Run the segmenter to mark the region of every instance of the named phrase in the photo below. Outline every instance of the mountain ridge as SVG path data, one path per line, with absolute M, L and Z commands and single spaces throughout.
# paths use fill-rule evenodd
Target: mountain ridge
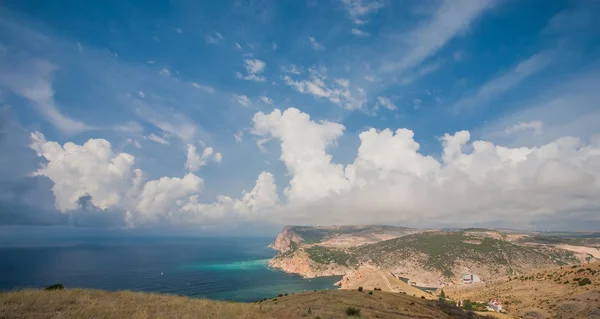
M 441 287 L 461 283 L 460 275 L 466 273 L 478 274 L 484 280 L 492 280 L 499 277 L 523 273 L 539 267 L 548 267 L 600 260 L 600 240 L 592 233 L 589 238 L 566 238 L 554 236 L 544 236 L 540 237 L 540 233 L 473 228 L 458 230 L 442 230 L 418 229 L 395 226 L 380 226 L 358 225 L 360 226 L 286 226 L 270 246 L 279 251 L 269 262 L 272 267 L 309 278 L 330 275 L 348 275 L 363 265 L 372 266 L 382 271 L 389 272 L 412 281 L 421 286 Z M 590 247 L 565 245 L 584 241 L 598 245 Z M 545 240 L 553 243 L 539 243 Z

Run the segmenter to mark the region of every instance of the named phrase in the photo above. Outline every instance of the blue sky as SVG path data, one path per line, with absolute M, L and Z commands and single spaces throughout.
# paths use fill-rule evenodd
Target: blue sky
M 195 2 L 191 1 L 6 1 L 0 6 L 0 96 L 5 144 L 19 150 L 3 156 L 3 162 L 21 167 L 22 174 L 2 181 L 5 195 L 3 224 L 40 224 L 39 211 L 26 219 L 15 219 L 15 200 L 26 203 L 15 189 L 23 189 L 21 177 L 44 179 L 48 200 L 43 211 L 61 217 L 49 223 L 73 223 L 86 207 L 109 225 L 125 226 L 197 224 L 208 229 L 220 229 L 224 223 L 320 224 L 391 223 L 428 227 L 447 226 L 497 225 L 510 227 L 575 228 L 600 224 L 598 213 L 598 145 L 600 58 L 599 1 L 394 1 L 376 0 Z M 548 204 L 543 194 L 565 193 L 564 188 L 577 189 L 561 197 L 562 203 Z M 457 139 L 461 156 L 444 159 L 452 144 L 445 134 Z M 367 197 L 354 210 L 347 207 L 347 197 L 357 198 L 355 191 Z M 390 134 L 398 139 L 384 140 L 385 128 L 394 132 L 404 127 L 415 135 Z M 479 139 L 494 146 L 493 154 L 477 154 Z M 419 202 L 448 196 L 456 199 L 440 199 L 439 207 Z M 159 202 L 154 211 L 143 204 L 150 197 Z M 546 149 L 563 146 L 569 150 L 550 154 Z M 363 134 L 375 128 L 372 145 Z M 90 139 L 107 141 L 108 145 L 99 143 L 83 147 Z M 454 133 L 468 130 L 468 143 Z M 512 198 L 511 193 L 527 194 L 529 200 Z M 520 180 L 496 180 L 494 176 L 513 176 Z M 495 186 L 476 194 L 482 184 Z M 473 197 L 490 199 L 484 203 L 474 203 Z M 521 224 L 513 219 L 526 215 Z M 466 184 L 458 195 L 456 186 Z M 27 204 L 33 212 L 41 209 Z

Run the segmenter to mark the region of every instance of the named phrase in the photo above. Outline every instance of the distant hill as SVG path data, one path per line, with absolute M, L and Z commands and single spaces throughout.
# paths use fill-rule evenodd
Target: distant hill
M 403 294 L 397 294 L 378 291 L 337 290 L 319 291 L 281 296 L 254 303 L 242 303 L 218 301 L 157 294 L 122 291 L 116 292 L 76 289 L 50 291 L 28 290 L 4 293 L 0 293 L 0 318 L 24 318 L 39 319 L 54 318 L 69 319 L 92 318 L 216 318 L 230 319 L 235 318 L 257 319 L 268 318 L 306 318 L 310 319 L 323 318 L 464 318 L 478 319 L 479 315 L 471 314 L 431 301 Z
M 442 230 L 422 230 L 404 227 L 384 226 L 336 226 L 330 227 L 286 226 L 271 246 L 280 252 L 270 261 L 270 266 L 307 277 L 331 275 L 343 275 L 350 276 L 361 266 L 370 266 L 408 281 L 416 285 L 434 287 L 460 283 L 464 274 L 473 274 L 482 280 L 487 281 L 528 272 L 533 269 L 600 260 L 600 249 L 595 248 L 596 233 L 551 233 L 504 231 L 481 228 Z M 585 243 L 592 246 L 576 246 Z
M 502 237 L 482 236 L 479 229 L 476 234 L 471 230 L 458 232 L 432 231 L 409 235 L 364 246 L 358 247 L 351 252 L 359 264 L 368 263 L 423 281 L 427 278 L 437 278 L 441 283 L 446 279 L 457 279 L 464 273 L 474 273 L 478 275 L 484 280 L 489 280 L 497 277 L 518 274 L 542 267 L 549 267 L 578 262 L 572 252 L 550 247 L 536 247 L 519 245 L 501 238 Z

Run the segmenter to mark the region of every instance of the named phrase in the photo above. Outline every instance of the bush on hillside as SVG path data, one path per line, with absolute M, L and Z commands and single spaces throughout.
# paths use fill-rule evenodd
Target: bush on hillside
M 349 316 L 354 316 L 359 317 L 360 315 L 360 309 L 358 308 L 351 307 L 347 307 L 345 311 L 346 315 Z
M 54 284 L 49 286 L 44 289 L 46 290 L 60 290 L 64 289 L 64 286 L 60 283 L 56 283 L 58 284 Z
M 463 308 L 467 310 L 472 310 L 473 308 L 473 304 L 471 300 L 467 299 L 463 301 Z
M 447 314 L 453 318 L 466 319 L 474 319 L 479 317 L 472 312 L 466 312 L 455 305 L 449 302 L 445 301 L 436 301 L 434 302 L 441 311 Z
M 579 285 L 582 286 L 589 284 L 591 284 L 592 283 L 590 279 L 588 278 L 584 278 L 579 281 Z
M 363 287 L 361 286 L 359 286 L 358 289 L 359 292 L 362 292 L 363 291 Z

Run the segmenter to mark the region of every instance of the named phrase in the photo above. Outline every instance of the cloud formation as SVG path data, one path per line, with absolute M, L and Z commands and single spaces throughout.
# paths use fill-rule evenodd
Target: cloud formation
M 553 53 L 549 52 L 540 52 L 518 63 L 514 68 L 498 77 L 492 79 L 482 85 L 474 94 L 466 96 L 457 101 L 453 107 L 455 111 L 460 111 L 467 108 L 478 107 L 485 107 L 490 101 L 494 97 L 512 88 L 534 74 L 542 70 L 552 62 L 553 58 Z
M 327 149 L 342 136 L 344 129 L 342 125 L 330 122 L 314 122 L 308 115 L 296 109 L 289 109 L 283 112 L 276 110 L 269 114 L 257 113 L 254 117 L 254 135 L 279 139 L 281 146 L 281 159 L 285 164 L 291 179 L 284 192 L 289 201 L 287 206 L 280 207 L 280 214 L 287 223 L 299 223 L 312 221 L 316 223 L 383 223 L 456 225 L 491 224 L 495 223 L 503 227 L 521 227 L 533 224 L 542 224 L 550 218 L 556 221 L 563 221 L 571 216 L 599 222 L 596 212 L 600 209 L 600 140 L 596 139 L 587 145 L 577 138 L 564 137 L 539 147 L 508 148 L 479 140 L 471 142 L 468 130 L 446 135 L 441 138 L 443 150 L 441 161 L 419 153 L 420 145 L 415 141 L 413 132 L 409 129 L 381 130 L 371 129 L 360 133 L 360 145 L 354 162 L 345 166 L 334 162 Z
M 366 91 L 360 87 L 352 87 L 351 83 L 348 79 L 340 78 L 330 81 L 326 75 L 326 70 L 321 70 L 311 69 L 309 78 L 304 80 L 294 80 L 288 75 L 283 76 L 284 83 L 298 92 L 311 95 L 317 98 L 324 98 L 337 105 L 349 110 L 358 109 L 362 108 L 366 101 Z
M 236 77 L 240 79 L 255 81 L 260 82 L 265 82 L 266 78 L 264 76 L 258 75 L 264 72 L 266 65 L 264 61 L 256 59 L 247 59 L 243 62 L 245 62 L 246 76 L 238 72 L 236 73 Z
M 52 75 L 56 70 L 57 66 L 45 60 L 39 59 L 19 59 L 8 54 L 8 53 L 0 49 L 0 88 L 5 88 L 29 101 L 36 107 L 40 114 L 61 131 L 71 134 L 79 133 L 91 129 L 91 127 L 80 121 L 71 118 L 60 111 L 55 100 L 55 92 L 53 88 Z
M 363 18 L 368 15 L 376 12 L 384 7 L 384 2 L 377 0 L 340 0 L 348 14 L 355 24 L 363 24 L 367 22 Z
M 189 172 L 194 172 L 200 169 L 201 167 L 206 165 L 208 161 L 221 162 L 223 155 L 219 152 L 215 153 L 212 147 L 207 147 L 203 150 L 202 155 L 198 155 L 196 147 L 192 144 L 188 144 L 187 153 L 187 158 L 185 166 Z
M 426 59 L 432 56 L 445 45 L 448 41 L 464 32 L 478 17 L 489 9 L 494 6 L 495 1 L 478 1 L 474 3 L 469 0 L 443 0 L 439 6 L 434 10 L 429 18 L 421 23 L 402 37 L 401 54 L 395 53 L 392 59 L 383 64 L 382 70 L 388 72 L 396 72 L 408 70 L 420 64 Z
M 323 50 L 324 48 L 325 47 L 314 38 L 315 37 L 309 36 L 308 39 L 310 43 L 314 50 Z
M 6 209 L 0 216 L 1 224 L 64 224 L 129 227 L 152 225 L 206 225 L 226 222 L 226 218 L 239 219 L 254 219 L 266 209 L 276 204 L 278 197 L 273 177 L 270 173 L 261 172 L 252 191 L 242 193 L 239 199 L 219 195 L 216 202 L 202 203 L 199 199 L 204 186 L 204 179 L 192 173 L 209 161 L 219 162 L 222 158 L 221 153 L 217 153 L 207 147 L 199 157 L 193 145 L 188 146 L 188 160 L 186 165 L 190 172 L 181 177 L 163 177 L 153 180 L 145 180 L 142 170 L 135 168 L 134 155 L 122 152 L 115 152 L 110 142 L 103 139 L 91 139 L 81 145 L 70 143 L 60 144 L 46 140 L 43 134 L 35 132 L 31 134 L 30 147 L 34 154 L 32 164 L 40 167 L 27 178 L 24 170 L 14 175 L 15 181 L 39 184 L 42 189 L 31 194 L 11 192 L 12 196 L 0 195 L 0 206 Z M 36 195 L 35 206 L 25 210 L 21 200 Z M 2 180 L 3 189 L 11 185 L 8 181 Z M 20 161 L 26 157 L 19 156 Z M 45 190 L 46 197 L 41 196 Z M 43 205 L 45 197 L 47 205 Z

